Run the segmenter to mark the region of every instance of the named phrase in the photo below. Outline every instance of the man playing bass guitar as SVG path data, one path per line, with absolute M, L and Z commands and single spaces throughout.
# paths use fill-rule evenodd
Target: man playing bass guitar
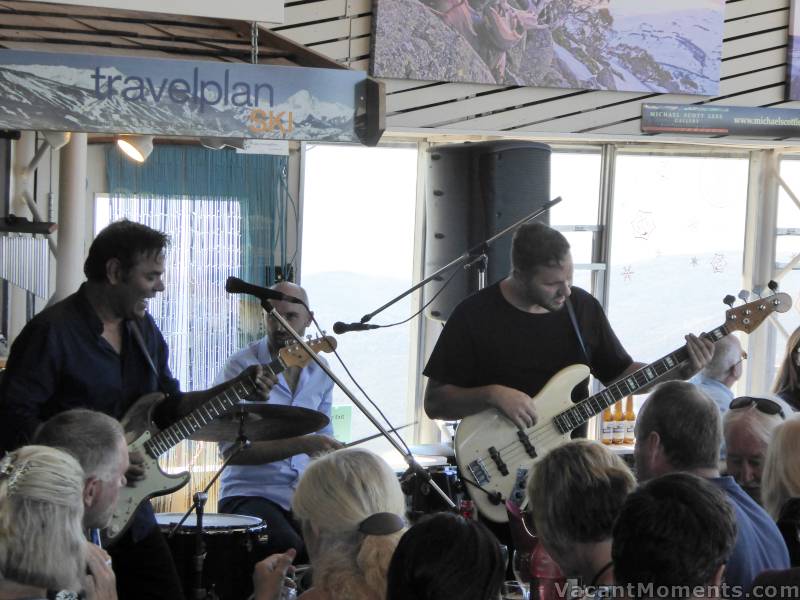
M 599 302 L 584 290 L 572 286 L 573 262 L 568 241 L 561 233 L 540 223 L 522 225 L 514 234 L 511 253 L 511 272 L 506 278 L 472 295 L 457 306 L 444 327 L 424 371 L 429 378 L 424 399 L 426 413 L 432 418 L 456 420 L 494 407 L 522 429 L 536 424 L 537 411 L 533 398 L 558 371 L 572 364 L 587 364 L 596 378 L 606 385 L 641 368 L 645 364 L 634 362 L 616 337 Z M 713 342 L 690 334 L 686 336 L 689 361 L 663 378 L 688 378 L 705 366 L 713 354 Z M 588 378 L 573 390 L 572 400 L 577 401 L 588 396 Z

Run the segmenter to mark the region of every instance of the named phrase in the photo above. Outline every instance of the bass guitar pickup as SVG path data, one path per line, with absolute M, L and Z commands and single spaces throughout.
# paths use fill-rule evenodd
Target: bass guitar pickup
M 493 446 L 488 449 L 490 457 L 491 457 L 500 472 L 502 476 L 507 476 L 509 473 L 507 466 L 501 457 L 499 451 Z

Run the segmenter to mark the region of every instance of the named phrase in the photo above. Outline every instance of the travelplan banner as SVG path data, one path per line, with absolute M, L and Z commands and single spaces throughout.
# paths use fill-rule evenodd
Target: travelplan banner
M 704 105 L 677 105 L 644 103 L 642 107 L 641 131 L 648 133 L 685 133 L 777 137 L 800 137 L 800 109 L 793 109 Z
M 366 73 L 349 70 L 275 66 L 205 61 L 150 59 L 95 55 L 0 50 L 0 129 L 11 129 L 150 134 L 170 136 L 214 137 L 359 142 L 358 116 L 366 111 Z

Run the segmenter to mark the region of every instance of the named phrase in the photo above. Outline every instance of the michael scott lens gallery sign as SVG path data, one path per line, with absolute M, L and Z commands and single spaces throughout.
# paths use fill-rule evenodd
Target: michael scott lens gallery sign
M 137 58 L 0 50 L 0 128 L 193 136 L 359 142 L 355 124 L 356 110 L 363 110 L 365 74 L 346 70 L 274 66 L 219 62 Z

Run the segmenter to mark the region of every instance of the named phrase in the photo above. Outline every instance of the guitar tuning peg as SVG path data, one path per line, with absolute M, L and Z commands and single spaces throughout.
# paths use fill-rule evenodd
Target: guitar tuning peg
M 731 308 L 733 308 L 733 305 L 736 299 L 735 297 L 729 294 L 724 297 L 723 302 L 723 303 L 727 305 Z
M 743 289 L 738 293 L 738 298 L 742 300 L 745 304 L 748 300 L 751 294 L 751 292 L 747 290 Z
M 771 279 L 768 283 L 768 288 L 774 293 L 778 292 L 777 291 L 779 286 L 777 282 Z

